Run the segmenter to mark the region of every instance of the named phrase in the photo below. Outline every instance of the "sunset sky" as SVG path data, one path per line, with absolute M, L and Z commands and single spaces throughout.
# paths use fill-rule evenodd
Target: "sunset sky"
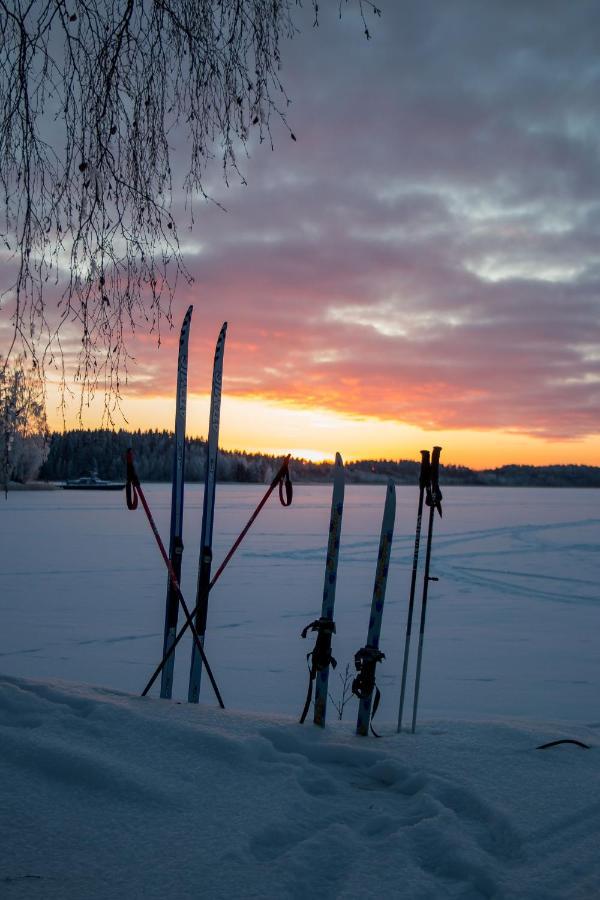
M 207 190 L 227 211 L 198 201 L 192 231 L 181 192 L 176 209 L 185 261 L 196 283 L 177 287 L 174 318 L 178 329 L 188 303 L 194 303 L 190 349 L 188 434 L 206 434 L 212 350 L 223 320 L 230 322 L 225 356 L 221 438 L 222 446 L 332 458 L 337 449 L 346 457 L 417 458 L 420 448 L 442 443 L 446 461 L 480 467 L 511 462 L 599 462 L 600 358 L 600 24 L 597 2 L 439 2 L 382 0 L 382 19 L 369 20 L 373 39 L 366 41 L 357 15 L 348 12 L 338 21 L 336 3 L 323 3 L 321 26 L 315 30 L 307 13 L 299 35 L 283 49 L 283 80 L 293 102 L 287 115 L 297 142 L 279 124 L 274 126 L 275 151 L 264 143 L 240 161 L 247 187 L 234 180 L 227 189 L 217 169 L 208 173 Z M 124 410 L 130 427 L 173 427 L 177 334 L 172 331 L 157 349 L 155 337 L 137 338 L 132 347 L 136 360 L 125 394 Z M 52 387 L 49 406 L 51 425 L 61 426 Z M 99 423 L 100 403 L 85 416 L 85 426 Z

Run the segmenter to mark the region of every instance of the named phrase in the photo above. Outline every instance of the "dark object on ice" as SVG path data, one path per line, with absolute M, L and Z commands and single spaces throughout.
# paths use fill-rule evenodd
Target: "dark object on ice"
M 225 708 L 222 698 L 195 628 L 170 560 L 167 554 L 143 492 L 134 466 L 132 449 L 128 449 L 126 457 L 127 467 L 126 502 L 129 510 L 137 510 L 138 498 L 141 502 L 158 545 L 159 549 L 167 567 L 171 581 L 176 592 L 186 618 L 186 625 L 190 625 L 193 639 L 198 649 L 205 666 L 214 691 L 221 708 Z M 171 652 L 174 648 L 176 641 L 171 645 Z
M 62 487 L 66 490 L 95 490 L 108 491 L 123 490 L 126 484 L 122 482 L 114 482 L 101 479 L 95 474 L 90 474 L 92 475 L 80 477 L 81 478 L 66 481 Z
M 574 739 L 561 739 L 549 742 L 536 747 L 537 750 L 541 750 L 553 747 L 562 744 L 573 744 L 580 747 L 584 749 L 590 749 L 590 746 L 578 740 Z

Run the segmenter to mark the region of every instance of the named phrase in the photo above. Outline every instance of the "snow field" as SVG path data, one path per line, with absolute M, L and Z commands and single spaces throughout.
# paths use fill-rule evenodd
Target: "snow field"
M 443 520 L 436 519 L 431 572 L 440 578 L 430 588 L 420 701 L 420 721 L 434 716 L 465 718 L 498 716 L 585 721 L 598 714 L 600 605 L 597 559 L 600 537 L 597 494 L 594 490 L 446 488 Z M 127 512 L 122 494 L 21 492 L 0 505 L 0 671 L 19 676 L 83 681 L 139 693 L 158 661 L 162 645 L 166 573 L 142 510 Z M 300 640 L 301 629 L 320 614 L 332 487 L 296 485 L 293 507 L 285 509 L 271 499 L 210 597 L 206 650 L 228 708 L 299 716 L 307 688 L 306 654 L 313 642 Z M 333 650 L 340 666 L 330 677 L 331 692 L 338 699 L 341 687 L 338 675 L 365 644 L 385 486 L 347 486 L 335 614 L 337 629 Z M 396 722 L 417 501 L 417 488 L 399 487 L 394 538 L 380 645 L 387 658 L 377 669 L 383 699 L 375 722 Z M 218 565 L 262 495 L 262 486 L 218 485 L 213 566 Z M 195 595 L 203 488 L 190 484 L 186 488 L 182 587 L 191 606 Z M 170 489 L 166 484 L 144 486 L 161 534 L 168 535 Z M 186 699 L 191 643 L 186 637 L 176 654 L 174 697 Z M 213 704 L 208 679 L 203 680 L 201 700 Z M 354 700 L 344 712 L 347 722 L 357 715 Z M 412 700 L 412 680 L 408 680 L 407 717 Z M 414 651 L 409 672 L 414 673 Z
M 332 723 L 325 731 L 284 718 L 172 703 L 79 685 L 4 677 L 0 681 L 0 820 L 2 828 L 0 895 L 7 898 L 216 898 L 325 898 L 399 897 L 421 900 L 495 898 L 559 900 L 600 896 L 600 876 L 597 837 L 600 820 L 598 746 L 599 721 L 576 730 L 592 750 L 566 745 L 543 751 L 533 749 L 545 740 L 570 735 L 569 726 L 527 726 L 515 723 L 437 721 L 423 726 L 417 735 L 394 734 L 379 741 L 354 736 L 352 723 Z

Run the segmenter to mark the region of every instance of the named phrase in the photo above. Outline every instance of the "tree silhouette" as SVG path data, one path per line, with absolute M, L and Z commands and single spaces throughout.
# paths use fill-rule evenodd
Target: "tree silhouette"
M 190 203 L 194 195 L 206 196 L 202 180 L 207 161 L 220 155 L 225 180 L 237 169 L 237 151 L 246 147 L 251 135 L 270 142 L 272 117 L 278 117 L 289 129 L 285 114 L 288 101 L 280 76 L 282 41 L 296 33 L 299 0 L 0 0 L 0 182 L 4 212 L 0 235 L 11 282 L 0 298 L 0 309 L 10 344 L 5 360 L 17 351 L 43 371 L 49 362 L 65 363 L 64 323 L 75 322 L 79 330 L 78 347 L 69 336 L 68 355 L 85 390 L 101 385 L 115 398 L 127 372 L 126 335 L 140 326 L 159 335 L 165 319 L 170 323 L 171 300 L 178 278 L 187 278 L 171 204 L 173 190 L 183 187 Z M 179 143 L 187 154 L 182 185 L 174 182 L 172 136 L 178 128 L 184 134 Z M 368 38 L 365 11 L 380 14 L 369 0 L 330 0 L 341 11 L 349 2 L 358 9 Z M 57 309 L 48 307 L 48 292 L 60 297 Z M 317 23 L 318 0 L 310 0 Z

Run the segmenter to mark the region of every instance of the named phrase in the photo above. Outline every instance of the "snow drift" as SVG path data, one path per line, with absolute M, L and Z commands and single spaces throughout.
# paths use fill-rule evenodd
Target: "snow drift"
M 179 704 L 78 685 L 3 677 L 0 682 L 1 833 L 0 896 L 8 898 L 308 898 L 404 897 L 419 900 L 446 898 L 586 898 L 600 897 L 598 722 L 579 727 L 506 722 L 424 722 L 417 735 L 399 734 L 382 722 L 383 739 L 358 738 L 351 723 L 331 723 L 325 731 L 292 720 Z M 569 744 L 537 751 L 538 744 L 561 737 L 577 737 L 592 746 L 588 751 Z

